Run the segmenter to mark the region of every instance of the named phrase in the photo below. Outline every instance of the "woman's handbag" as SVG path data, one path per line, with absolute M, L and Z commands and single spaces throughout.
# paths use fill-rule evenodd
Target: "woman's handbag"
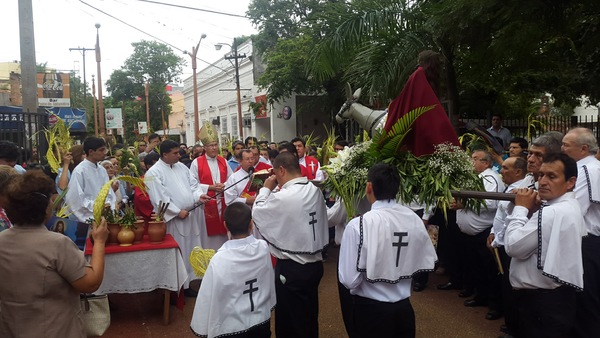
M 85 329 L 88 337 L 102 336 L 106 331 L 110 325 L 110 312 L 108 299 L 107 295 L 98 296 L 90 295 L 83 295 L 82 293 L 80 301 L 84 324 Z

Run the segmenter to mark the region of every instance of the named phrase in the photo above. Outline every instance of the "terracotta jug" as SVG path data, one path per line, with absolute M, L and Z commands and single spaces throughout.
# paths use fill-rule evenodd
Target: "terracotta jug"
M 134 224 L 134 228 L 132 228 L 132 230 L 135 234 L 135 238 L 133 243 L 136 244 L 140 243 L 143 241 L 144 231 L 144 220 L 142 219 L 138 219 Z
M 149 223 L 148 230 L 148 234 L 150 242 L 154 244 L 159 244 L 163 241 L 166 234 L 166 223 L 163 221 L 150 221 Z
M 109 236 L 106 242 L 107 245 L 115 245 L 119 244 L 118 239 L 118 234 L 120 231 L 120 225 L 117 223 L 108 223 L 107 225 L 109 232 Z
M 131 229 L 122 227 L 119 233 L 118 234 L 118 239 L 120 246 L 131 246 L 134 241 L 135 237 L 135 234 Z

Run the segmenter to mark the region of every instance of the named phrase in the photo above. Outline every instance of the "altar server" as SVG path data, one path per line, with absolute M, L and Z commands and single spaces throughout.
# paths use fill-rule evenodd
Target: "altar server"
M 576 328 L 578 337 L 592 337 L 600 332 L 600 163 L 594 156 L 598 150 L 597 141 L 592 131 L 586 128 L 576 128 L 569 131 L 564 137 L 562 143 L 562 151 L 577 162 L 578 174 L 574 192 L 582 212 L 588 236 L 584 237 L 582 243 L 582 251 L 584 271 L 584 291 L 577 294 L 577 321 Z
M 251 235 L 252 231 L 251 211 L 249 207 L 243 203 L 236 202 L 227 207 L 225 214 L 225 225 L 232 238 L 224 244 L 212 258 L 202 282 L 192 318 L 191 329 L 197 336 L 212 337 L 243 337 L 266 338 L 270 337 L 270 323 L 271 311 L 276 303 L 274 275 L 267 243 L 262 240 L 258 240 Z
M 65 200 L 75 218 L 80 222 L 84 222 L 93 217 L 93 208 L 95 200 L 104 184 L 110 180 L 106 170 L 98 163 L 105 159 L 107 150 L 105 140 L 95 137 L 89 137 L 84 140 L 83 146 L 86 157 L 80 164 L 75 167 L 71 175 Z M 116 197 L 113 190 L 109 188 L 109 193 L 106 202 L 114 210 L 116 202 Z
M 282 152 L 273 161 L 274 175 L 266 179 L 256 198 L 253 210 L 253 217 L 255 225 L 265 239 L 269 242 L 272 255 L 276 257 L 275 279 L 277 296 L 276 321 L 275 327 L 277 337 L 293 338 L 298 337 L 306 338 L 318 337 L 318 287 L 323 274 L 322 252 L 328 243 L 328 228 L 326 208 L 322 193 L 319 189 L 302 176 L 297 158 L 291 152 Z M 277 184 L 281 185 L 281 191 L 272 193 Z
M 368 201 L 372 204 L 371 211 L 353 219 L 348 223 L 344 232 L 340 249 L 339 268 L 339 280 L 349 290 L 353 302 L 345 305 L 352 318 L 346 327 L 349 337 L 415 337 L 415 319 L 414 312 L 409 300 L 411 289 L 411 279 L 417 272 L 433 270 L 437 255 L 421 218 L 410 209 L 395 202 L 400 184 L 400 178 L 396 168 L 387 164 L 376 164 L 368 171 L 366 193 Z
M 538 192 L 532 189 L 518 189 L 513 211 L 507 218 L 507 225 L 504 238 L 506 253 L 512 257 L 510 268 L 510 281 L 514 290 L 515 302 L 518 309 L 518 325 L 515 333 L 515 337 L 572 337 L 575 321 L 576 291 L 581 291 L 584 286 L 581 244 L 586 231 L 581 211 L 572 191 L 577 179 L 577 166 L 574 160 L 563 154 L 546 156 L 539 170 Z
M 225 158 L 219 155 L 219 144 L 218 134 L 214 126 L 207 121 L 204 124 L 200 133 L 200 137 L 205 149 L 205 154 L 195 159 L 192 163 L 189 170 L 192 177 L 199 185 L 212 199 L 205 204 L 204 209 L 205 222 L 202 230 L 202 248 L 218 249 L 227 239 L 226 231 L 223 225 L 223 215 L 226 206 L 223 194 L 225 187 L 225 182 L 233 173 Z
M 188 212 L 197 203 L 207 201 L 206 191 L 202 190 L 195 180 L 190 176 L 190 172 L 186 165 L 179 161 L 179 144 L 170 140 L 166 140 L 160 146 L 160 153 L 161 157 L 146 173 L 144 181 L 148 189 L 148 193 L 156 212 L 160 202 L 169 204 L 163 218 L 167 223 L 167 233 L 171 234 L 179 246 L 186 265 L 188 278 L 185 283 L 186 295 L 193 296 L 195 292 L 188 288 L 191 280 L 198 279 L 189 262 L 189 255 L 195 246 L 201 246 L 201 229 L 204 225 L 204 214 L 202 206 Z

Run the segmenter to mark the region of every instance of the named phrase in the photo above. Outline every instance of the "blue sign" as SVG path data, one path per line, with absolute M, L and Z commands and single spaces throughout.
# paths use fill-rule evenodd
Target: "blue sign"
M 86 114 L 85 110 L 71 108 L 65 107 L 55 107 L 47 110 L 53 113 L 59 117 L 64 121 L 66 125 L 70 127 L 69 132 L 87 132 L 87 123 Z

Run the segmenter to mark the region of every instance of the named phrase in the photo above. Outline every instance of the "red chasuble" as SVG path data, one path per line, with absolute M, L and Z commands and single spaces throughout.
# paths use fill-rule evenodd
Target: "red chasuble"
M 460 147 L 457 136 L 442 105 L 427 80 L 423 67 L 418 67 L 416 71 L 411 75 L 399 96 L 393 100 L 389 106 L 387 120 L 384 129 L 387 131 L 391 130 L 392 126 L 403 116 L 413 109 L 424 106 L 437 105 L 434 109 L 427 112 L 419 117 L 413 124 L 410 132 L 405 138 L 403 142 L 414 155 L 417 156 L 432 154 L 435 150 L 434 146 L 441 143 L 448 142 Z
M 212 199 L 204 205 L 204 209 L 207 231 L 208 236 L 227 234 L 227 232 L 223 224 L 223 216 L 225 208 L 225 203 L 223 194 L 220 194 L 216 199 Z M 205 154 L 197 158 L 199 180 L 201 184 L 213 185 L 217 183 L 225 183 L 227 179 L 227 164 L 224 158 L 220 156 L 216 156 L 220 175 L 220 182 L 213 182 L 212 175 Z M 214 198 L 217 192 L 209 190 L 207 195 Z M 221 214 L 218 210 L 217 200 L 221 207 Z

